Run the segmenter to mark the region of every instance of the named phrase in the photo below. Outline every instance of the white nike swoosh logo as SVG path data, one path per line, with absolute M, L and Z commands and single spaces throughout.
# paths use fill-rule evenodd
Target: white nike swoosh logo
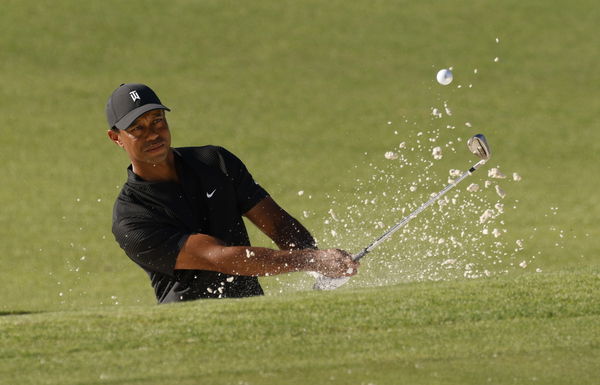
M 206 194 L 207 198 L 211 198 L 214 194 L 216 191 L 216 189 L 215 189 L 210 193 L 207 192 Z

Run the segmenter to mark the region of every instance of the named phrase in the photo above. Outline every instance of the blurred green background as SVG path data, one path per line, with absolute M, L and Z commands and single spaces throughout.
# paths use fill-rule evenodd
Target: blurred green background
M 599 146 L 599 9 L 593 1 L 461 1 L 457 2 L 331 1 L 101 1 L 4 1 L 0 15 L 0 92 L 3 121 L 1 138 L 0 282 L 4 295 L 0 311 L 53 310 L 117 304 L 150 304 L 155 301 L 147 277 L 115 244 L 110 229 L 112 204 L 126 176 L 127 156 L 107 139 L 104 106 L 111 91 L 123 82 L 144 82 L 152 87 L 172 110 L 168 115 L 175 146 L 219 144 L 242 157 L 257 180 L 293 215 L 301 219 L 325 247 L 342 247 L 357 252 L 401 217 L 398 207 L 414 208 L 446 184 L 448 168 L 465 169 L 475 160 L 463 146 L 469 135 L 484 131 L 495 154 L 488 166 L 522 175 L 522 182 L 500 181 L 507 194 L 504 213 L 491 225 L 508 231 L 499 240 L 482 236 L 479 214 L 499 200 L 491 190 L 469 196 L 464 189 L 470 182 L 484 184 L 485 169 L 456 190 L 459 202 L 475 202 L 463 210 L 435 208 L 418 219 L 408 233 L 400 234 L 367 259 L 353 286 L 371 285 L 383 274 L 393 281 L 454 278 L 459 272 L 419 276 L 418 270 L 430 269 L 453 255 L 453 248 L 440 249 L 421 237 L 457 236 L 465 228 L 460 258 L 466 264 L 479 250 L 488 250 L 499 270 L 517 274 L 519 261 L 528 261 L 527 271 L 549 271 L 599 265 L 600 259 L 598 178 Z M 298 274 L 263 280 L 269 294 L 307 288 L 307 278 Z M 385 151 L 397 151 L 401 141 L 416 149 L 410 166 L 384 159 Z M 438 68 L 454 67 L 454 82 L 445 88 L 434 81 Z M 440 160 L 431 164 L 431 146 L 451 143 Z M 407 189 L 421 174 L 429 177 L 413 195 Z M 257 230 L 250 231 L 256 245 L 271 245 Z M 444 102 L 453 113 L 436 119 L 431 108 L 444 109 Z M 517 238 L 525 240 L 524 250 L 513 251 Z M 331 209 L 344 224 L 332 222 Z

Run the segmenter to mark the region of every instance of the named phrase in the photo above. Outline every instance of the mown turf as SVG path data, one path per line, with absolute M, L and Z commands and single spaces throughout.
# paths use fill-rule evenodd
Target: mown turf
M 42 314 L 5 316 L 0 318 L 1 338 L 0 375 L 6 383 L 35 384 L 304 384 L 308 383 L 331 384 L 471 384 L 492 383 L 595 384 L 600 373 L 600 310 L 596 294 L 600 287 L 600 270 L 589 269 L 559 273 L 528 274 L 517 278 L 410 284 L 382 288 L 326 293 L 299 293 L 285 297 L 200 302 L 161 307 L 118 307 Z
M 511 270 L 525 259 L 531 271 L 600 264 L 598 180 L 593 177 L 600 160 L 597 85 L 598 9 L 593 1 L 574 1 L 567 9 L 561 1 L 454 2 L 336 1 L 148 1 L 141 4 L 120 1 L 84 2 L 64 0 L 49 3 L 30 1 L 5 1 L 0 16 L 3 85 L 0 89 L 3 118 L 2 180 L 0 222 L 0 281 L 5 294 L 0 311 L 58 310 L 118 303 L 131 305 L 154 303 L 145 274 L 127 259 L 114 241 L 110 229 L 112 203 L 125 178 L 126 156 L 106 138 L 104 108 L 109 93 L 122 81 L 143 81 L 153 86 L 172 110 L 169 116 L 175 145 L 220 144 L 236 152 L 279 203 L 304 222 L 325 247 L 341 247 L 357 252 L 383 231 L 378 222 L 390 227 L 398 218 L 395 207 L 419 203 L 446 183 L 448 168 L 465 169 L 473 160 L 461 143 L 434 166 L 434 179 L 415 194 L 404 193 L 410 184 L 423 175 L 424 163 L 395 169 L 382 155 L 403 141 L 415 146 L 418 132 L 424 132 L 421 157 L 430 159 L 432 132 L 439 131 L 438 146 L 483 131 L 489 138 L 495 156 L 488 166 L 522 174 L 523 182 L 500 181 L 507 192 L 506 213 L 489 226 L 506 229 L 503 248 L 510 253 L 517 239 L 525 239 L 525 250 L 503 265 Z M 397 238 L 374 259 L 417 250 L 401 263 L 414 271 L 421 268 L 423 254 L 436 251 L 422 240 Z M 339 217 L 364 218 L 332 238 L 328 211 L 335 206 Z M 448 88 L 438 85 L 433 78 L 438 68 L 454 66 L 455 80 Z M 441 225 L 439 229 L 419 230 L 430 236 L 457 236 L 460 232 Z M 442 107 L 447 101 L 453 115 L 434 120 L 430 109 Z M 378 167 L 398 179 L 375 183 L 371 178 Z M 452 214 L 451 220 L 477 221 L 480 213 Z M 493 206 L 498 198 L 493 192 L 481 195 L 486 203 L 480 210 Z M 256 245 L 272 245 L 253 228 L 250 234 Z M 470 248 L 493 249 L 493 238 Z M 373 184 L 357 195 L 358 179 Z M 264 280 L 271 293 L 279 290 L 278 282 Z M 361 204 L 370 190 L 377 204 Z M 471 181 L 483 184 L 485 169 Z M 459 203 L 471 200 L 462 187 Z M 432 220 L 431 211 L 420 216 Z M 346 209 L 357 204 L 360 210 Z
M 340 384 L 593 383 L 598 376 L 598 267 L 600 263 L 600 181 L 596 176 L 600 162 L 599 85 L 598 57 L 600 9 L 593 0 L 561 1 L 318 1 L 151 0 L 145 1 L 5 0 L 0 11 L 1 130 L 0 301 L 0 383 L 71 384 L 115 383 Z M 176 146 L 219 144 L 238 154 L 275 199 L 309 228 L 324 247 L 341 247 L 356 252 L 398 219 L 398 208 L 418 204 L 445 185 L 449 169 L 463 169 L 474 160 L 461 144 L 430 168 L 432 179 L 413 194 L 407 192 L 410 183 L 423 177 L 424 162 L 401 169 L 382 156 L 404 141 L 413 147 L 421 137 L 425 145 L 414 154 L 430 160 L 431 148 L 484 131 L 493 147 L 493 160 L 488 166 L 523 175 L 522 182 L 500 180 L 508 195 L 503 201 L 488 189 L 472 195 L 458 188 L 458 203 L 480 202 L 476 210 L 466 213 L 434 207 L 409 226 L 417 233 L 399 234 L 364 260 L 361 272 L 344 290 L 333 293 L 297 292 L 311 287 L 302 274 L 262 279 L 268 295 L 264 298 L 156 307 L 147 276 L 124 256 L 110 234 L 111 206 L 125 178 L 126 156 L 107 140 L 104 111 L 107 96 L 121 81 L 148 82 L 172 110 L 168 116 Z M 485 226 L 507 229 L 501 238 L 483 237 L 478 215 L 499 201 L 505 204 L 505 213 Z M 458 236 L 464 231 L 462 253 L 453 269 L 441 263 L 455 252 L 435 245 L 430 238 Z M 454 281 L 471 261 L 508 273 L 496 278 Z M 433 80 L 437 69 L 454 66 L 455 82 L 444 88 Z M 431 108 L 443 109 L 445 101 L 453 112 L 437 120 Z M 271 245 L 257 230 L 250 230 L 255 245 Z M 388 279 L 397 286 L 365 289 Z M 470 178 L 482 186 L 486 169 Z M 478 253 L 501 250 L 489 261 Z M 331 208 L 348 226 L 332 221 Z M 525 241 L 523 250 L 514 251 L 516 239 Z M 450 278 L 449 282 L 414 282 Z M 437 143 L 426 141 L 438 132 Z

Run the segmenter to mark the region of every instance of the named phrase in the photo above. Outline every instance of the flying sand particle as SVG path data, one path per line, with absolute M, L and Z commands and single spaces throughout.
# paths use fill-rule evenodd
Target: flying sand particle
M 333 209 L 329 209 L 328 214 L 330 214 L 330 215 L 335 222 L 339 221 L 334 212 Z
M 452 112 L 450 108 L 448 106 L 446 102 L 444 102 L 444 107 L 445 111 L 448 116 L 452 116 Z
M 496 203 L 495 206 L 496 210 L 500 213 L 503 213 L 504 211 L 504 204 L 500 203 Z
M 459 170 L 455 169 L 450 169 L 449 171 L 449 175 L 452 177 L 458 177 L 463 173 Z
M 501 198 L 505 198 L 506 196 L 506 194 L 504 190 L 498 185 L 496 185 L 495 188 L 496 192 Z
M 473 183 L 469 185 L 466 190 L 470 192 L 477 192 L 479 189 L 479 185 L 474 183 Z
M 519 239 L 515 241 L 517 242 L 516 243 L 519 248 L 523 248 L 523 241 Z
M 486 209 L 482 215 L 480 217 L 479 222 L 483 224 L 484 223 L 489 219 L 493 217 L 494 213 L 495 212 L 491 209 Z
M 390 160 L 394 160 L 398 159 L 399 155 L 396 153 L 392 151 L 389 151 L 384 154 L 384 155 L 386 159 Z
M 511 175 L 513 176 L 513 180 L 517 182 L 518 182 L 522 180 L 522 177 L 520 175 L 515 172 Z
M 499 169 L 500 168 L 492 168 L 488 170 L 488 177 L 499 179 L 503 179 L 506 178 L 506 175 L 502 173 Z

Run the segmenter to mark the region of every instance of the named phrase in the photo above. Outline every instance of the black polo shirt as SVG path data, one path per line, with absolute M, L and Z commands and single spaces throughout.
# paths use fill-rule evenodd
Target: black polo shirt
M 236 156 L 219 146 L 173 148 L 180 183 L 144 181 L 128 167 L 128 178 L 114 204 L 112 231 L 117 241 L 129 257 L 149 274 L 159 304 L 206 298 L 244 297 L 264 294 L 256 277 L 236 276 L 211 271 L 174 269 L 177 256 L 189 236 L 196 233 L 208 234 L 220 239 L 228 246 L 250 246 L 250 241 L 241 216 L 269 194 L 255 182 L 245 166 Z

